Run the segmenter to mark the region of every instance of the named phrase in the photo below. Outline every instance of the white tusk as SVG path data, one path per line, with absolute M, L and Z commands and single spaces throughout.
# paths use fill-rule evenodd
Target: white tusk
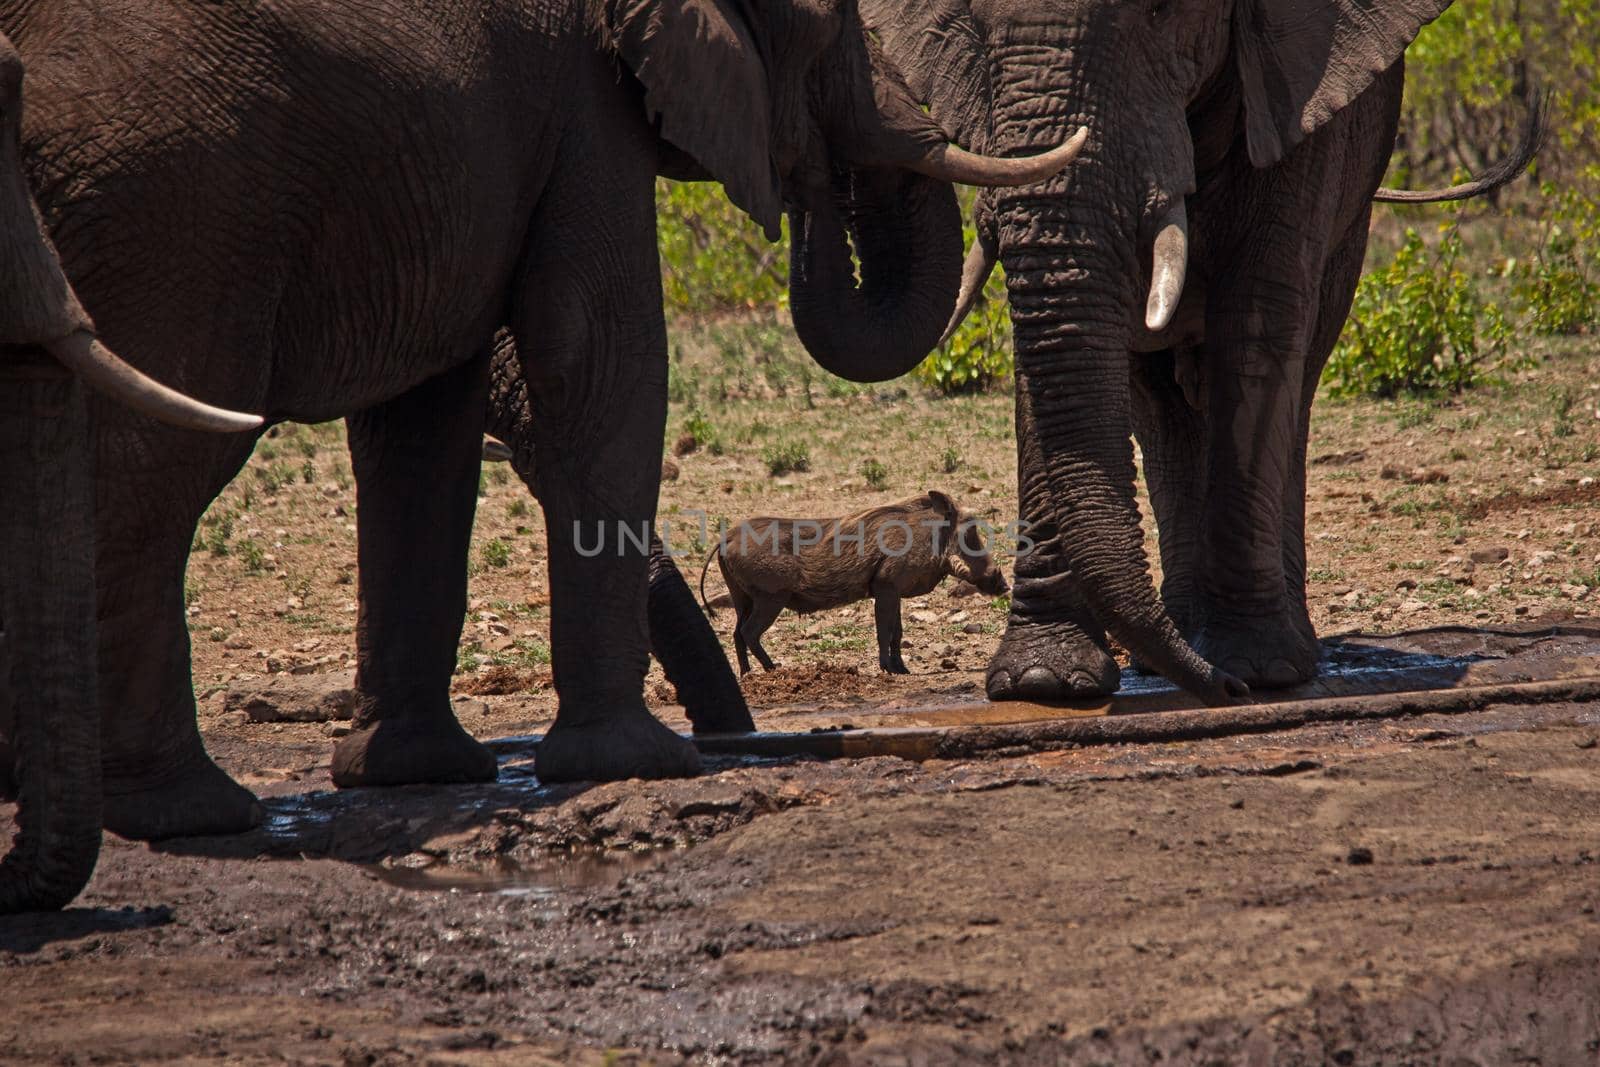
M 987 237 L 981 225 L 963 265 L 960 293 L 953 313 L 939 343 L 941 347 L 950 340 L 971 311 L 995 266 L 998 258 L 998 242 L 991 237 Z
M 1088 138 L 1088 128 L 1080 128 L 1075 135 L 1058 147 L 1037 155 L 1020 157 L 994 157 L 970 153 L 953 144 L 940 145 L 921 161 L 910 164 L 911 169 L 941 180 L 975 186 L 1009 186 L 1026 185 L 1045 180 L 1060 172 L 1080 154 Z
M 1163 219 L 1154 241 L 1152 281 L 1147 302 L 1146 325 L 1151 332 L 1159 332 L 1169 325 L 1180 303 L 1185 283 L 1187 260 L 1187 224 L 1184 197 L 1175 198 Z
M 264 423 L 260 417 L 231 411 L 202 403 L 151 379 L 123 361 L 89 332 L 82 330 L 42 346 L 87 385 L 134 410 L 179 427 L 216 432 L 243 432 L 259 428 Z

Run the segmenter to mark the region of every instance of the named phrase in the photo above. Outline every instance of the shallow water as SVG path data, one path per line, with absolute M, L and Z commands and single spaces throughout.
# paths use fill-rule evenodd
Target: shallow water
M 607 888 L 620 882 L 625 876 L 652 868 L 662 862 L 666 849 L 634 852 L 576 853 L 531 864 L 520 864 L 500 857 L 483 867 L 453 865 L 442 862 L 423 867 L 400 864 L 372 864 L 364 868 L 373 878 L 397 888 L 416 891 L 482 893 L 535 898 L 555 898 L 561 891 Z

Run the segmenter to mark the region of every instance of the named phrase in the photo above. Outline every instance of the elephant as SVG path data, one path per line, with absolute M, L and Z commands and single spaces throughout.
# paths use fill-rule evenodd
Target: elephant
M 660 536 L 652 531 L 648 551 L 647 621 L 651 651 L 675 689 L 696 734 L 748 733 L 756 729 L 745 698 L 720 643 Z M 491 366 L 491 387 L 486 429 L 500 444 L 494 459 L 509 462 L 530 491 L 536 491 L 537 482 L 532 413 L 513 335 L 504 330 L 497 336 Z
M 862 0 L 862 16 L 922 102 L 969 148 L 1001 155 L 1026 151 L 1081 125 L 1091 134 L 1074 165 L 1043 184 L 981 193 L 954 328 L 997 260 L 1004 262 L 1015 342 L 1019 507 L 1036 548 L 1017 560 L 1008 626 L 987 670 L 990 699 L 1058 699 L 1103 695 L 1120 685 L 1107 632 L 1148 667 L 1214 705 L 1247 699 L 1250 689 L 1293 685 L 1314 676 L 1320 656 L 1305 597 L 1304 489 L 1309 412 L 1320 375 L 1351 306 L 1367 242 L 1370 212 L 1397 134 L 1405 47 L 1449 0 L 1138 0 L 939 0 L 914 6 Z M 1527 134 L 1513 157 L 1478 180 L 1442 191 L 1379 195 L 1415 201 L 1473 196 L 1518 176 L 1537 148 L 1539 120 L 1533 107 Z M 1138 437 L 1158 528 L 1163 580 L 1158 593 L 1150 576 L 1135 497 L 1132 436 Z
M 338 787 L 492 780 L 497 761 L 455 721 L 447 694 L 465 611 L 468 550 L 493 340 L 503 326 L 515 337 L 532 410 L 539 496 L 550 532 L 551 643 L 559 715 L 537 749 L 536 773 L 549 782 L 689 775 L 699 768 L 695 747 L 651 717 L 641 695 L 647 661 L 646 552 L 630 545 L 597 557 L 575 551 L 580 532 L 645 529 L 653 518 L 668 376 L 652 192 L 657 175 L 716 180 L 773 240 L 790 216 L 793 321 L 814 359 L 846 376 L 873 381 L 907 371 L 934 345 L 958 292 L 962 241 L 953 185 L 1034 182 L 1070 163 L 1083 134 L 1037 156 L 992 159 L 965 152 L 917 105 L 848 0 L 476 0 L 271 0 L 245 5 L 130 0 L 3 0 L 0 24 L 32 67 L 22 145 L 27 173 L 65 269 L 107 340 L 150 374 L 277 422 L 346 418 L 358 504 L 357 718 L 332 755 Z M 260 804 L 209 759 L 197 729 L 183 601 L 183 574 L 197 519 L 250 455 L 251 434 L 198 439 L 94 400 L 88 413 L 95 472 L 96 615 L 101 694 L 105 826 L 141 839 L 244 830 L 261 818 Z
M 162 386 L 125 363 L 104 344 L 63 271 L 23 174 L 20 154 L 23 65 L 11 40 L 0 33 L 0 275 L 6 282 L 0 301 L 0 793 L 19 802 L 13 848 L 0 861 L 0 914 L 64 907 L 83 888 L 96 865 L 101 834 L 100 754 L 94 613 L 95 601 L 93 496 L 84 385 L 101 390 L 109 400 L 190 430 L 241 431 L 259 427 L 261 419 L 209 407 Z

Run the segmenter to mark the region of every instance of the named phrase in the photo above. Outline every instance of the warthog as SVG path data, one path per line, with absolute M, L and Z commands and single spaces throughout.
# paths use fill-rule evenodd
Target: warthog
M 991 558 L 975 521 L 944 492 L 930 491 L 920 496 L 835 519 L 750 518 L 723 537 L 702 568 L 700 587 L 703 603 L 705 575 L 713 558 L 717 560 L 736 612 L 735 647 L 741 673 L 749 672 L 748 652 L 768 671 L 775 666 L 760 640 L 784 608 L 805 614 L 873 598 L 880 667 L 889 673 L 909 674 L 902 657 L 901 599 L 929 594 L 947 574 L 967 581 L 989 596 L 1008 592 L 1006 580 Z

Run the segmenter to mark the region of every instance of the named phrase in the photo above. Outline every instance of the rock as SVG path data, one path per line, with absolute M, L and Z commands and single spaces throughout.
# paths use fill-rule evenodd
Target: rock
M 914 611 L 910 613 L 912 619 L 918 622 L 925 623 L 932 623 L 937 621 L 937 615 L 930 611 L 922 610 L 924 611 Z
M 1417 588 L 1418 584 L 1415 579 L 1409 578 L 1405 578 L 1396 583 L 1396 589 L 1401 590 L 1413 590 Z
M 324 735 L 333 738 L 340 738 L 346 736 L 351 732 L 351 728 L 347 723 L 330 721 L 324 725 Z
M 473 698 L 459 698 L 454 701 L 454 709 L 458 719 L 474 716 L 480 717 L 489 715 L 490 707 L 486 701 Z
M 237 650 L 244 650 L 250 648 L 250 643 L 247 637 L 240 633 L 236 633 L 224 639 L 223 643 L 224 649 Z
M 1419 613 L 1426 609 L 1426 603 L 1416 599 L 1407 599 L 1400 604 L 1397 610 L 1404 614 L 1414 614 Z
M 1469 559 L 1475 564 L 1496 564 L 1509 558 L 1510 552 L 1509 548 L 1501 546 L 1475 549 L 1469 553 Z
M 959 610 L 949 616 L 949 621 L 954 624 L 959 624 L 965 622 L 969 615 L 967 611 L 963 610 Z
M 981 623 L 971 622 L 962 627 L 962 632 L 966 634 L 977 635 L 984 633 L 984 628 Z
M 280 676 L 249 684 L 237 681 L 226 697 L 224 707 L 227 712 L 241 712 L 252 722 L 322 722 L 351 719 L 357 702 L 353 670 L 311 676 Z M 273 661 L 269 656 L 269 671 Z
M 1374 854 L 1370 848 L 1357 846 L 1350 849 L 1345 860 L 1351 866 L 1370 865 L 1374 862 Z
M 952 657 L 943 657 L 940 662 L 941 669 L 948 670 L 955 670 L 958 666 L 957 660 Z

